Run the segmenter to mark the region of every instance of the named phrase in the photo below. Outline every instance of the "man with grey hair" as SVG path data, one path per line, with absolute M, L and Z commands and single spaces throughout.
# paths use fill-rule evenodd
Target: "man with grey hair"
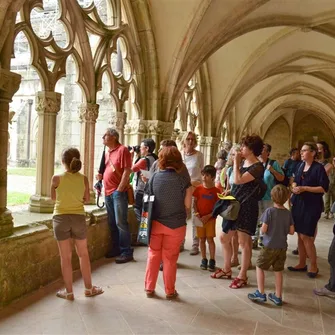
M 126 147 L 119 142 L 119 133 L 113 128 L 107 128 L 103 137 L 103 144 L 109 149 L 105 153 L 105 162 L 106 168 L 103 174 L 98 174 L 96 179 L 103 180 L 105 191 L 105 200 L 108 217 L 108 224 L 111 232 L 112 242 L 112 246 L 106 255 L 107 258 L 116 257 L 116 263 L 125 263 L 133 260 L 133 250 L 131 247 L 131 236 L 128 221 L 127 223 L 128 206 L 127 187 L 129 183 L 129 178 L 132 164 L 131 155 L 127 147 Z

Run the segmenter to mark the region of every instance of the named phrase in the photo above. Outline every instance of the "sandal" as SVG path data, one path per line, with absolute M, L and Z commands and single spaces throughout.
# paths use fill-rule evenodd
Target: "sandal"
M 95 286 L 91 286 L 93 287 L 89 289 L 85 288 L 85 297 L 91 297 L 102 294 L 103 293 L 104 293 L 103 289 L 101 287 Z
M 247 285 L 248 283 L 248 278 L 244 279 L 246 280 L 236 277 L 229 286 L 230 288 L 234 289 L 238 289 L 243 287 Z
M 145 290 L 147 298 L 151 298 L 154 297 L 155 293 L 155 291 L 153 290 Z
M 225 279 L 231 279 L 232 275 L 232 271 L 231 270 L 226 272 L 221 269 L 216 270 L 212 275 L 211 273 L 211 278 L 216 279 L 224 278 Z
M 56 293 L 56 296 L 63 299 L 72 301 L 74 300 L 74 296 L 73 292 L 68 293 L 66 289 L 65 288 L 60 290 Z

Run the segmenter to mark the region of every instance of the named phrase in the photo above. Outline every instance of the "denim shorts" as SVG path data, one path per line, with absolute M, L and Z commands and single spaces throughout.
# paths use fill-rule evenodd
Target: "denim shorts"
M 87 235 L 87 228 L 86 224 L 85 215 L 73 214 L 63 214 L 59 215 L 53 215 L 53 223 L 54 235 L 56 240 L 61 241 L 66 240 L 70 238 L 81 240 L 86 239 Z

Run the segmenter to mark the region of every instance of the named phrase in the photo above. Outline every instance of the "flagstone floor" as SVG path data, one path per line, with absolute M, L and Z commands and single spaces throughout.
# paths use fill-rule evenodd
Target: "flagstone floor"
M 181 296 L 175 301 L 166 301 L 163 289 L 162 275 L 160 273 L 157 290 L 158 296 L 152 299 L 146 298 L 143 289 L 143 281 L 146 262 L 146 247 L 137 247 L 135 251 L 135 261 L 127 264 L 117 265 L 111 260 L 101 260 L 93 264 L 93 278 L 95 284 L 102 285 L 105 291 L 103 295 L 90 298 L 83 297 L 83 285 L 80 279 L 75 280 L 75 302 L 66 301 L 55 297 L 56 290 L 61 287 L 61 281 L 49 285 L 28 296 L 23 298 L 0 311 L 0 334 L 168 334 L 244 334 L 259 335 L 263 334 L 282 335 L 335 334 L 335 299 L 313 296 L 312 288 L 323 286 L 328 279 L 329 269 L 327 262 L 327 253 L 332 237 L 332 221 L 320 220 L 317 244 L 320 274 L 316 279 L 309 279 L 305 273 L 290 273 L 285 269 L 284 302 L 283 307 L 276 307 L 270 302 L 260 305 L 248 301 L 247 294 L 256 289 L 255 271 L 249 271 L 250 286 L 237 290 L 229 289 L 230 280 L 214 280 L 209 277 L 209 272 L 199 269 L 200 256 L 190 256 L 187 250 L 181 253 L 178 264 L 177 283 L 176 287 Z M 287 265 L 295 265 L 298 257 L 291 254 L 296 242 L 296 235 L 289 239 L 290 244 L 287 261 Z M 272 292 L 274 285 L 274 274 L 269 271 L 266 275 L 266 292 Z M 217 265 L 222 265 L 221 247 L 217 237 Z M 189 226 L 186 247 L 190 248 L 191 241 L 190 236 L 191 230 Z M 255 251 L 253 257 L 254 263 L 259 251 Z

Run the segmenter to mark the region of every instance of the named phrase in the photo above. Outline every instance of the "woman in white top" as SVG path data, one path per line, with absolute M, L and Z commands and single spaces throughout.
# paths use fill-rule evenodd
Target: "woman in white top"
M 204 158 L 203 154 L 199 151 L 195 149 L 197 146 L 197 135 L 191 131 L 187 131 L 183 136 L 181 142 L 181 152 L 184 164 L 185 164 L 188 171 L 191 179 L 191 183 L 194 188 L 200 185 L 202 182 L 201 170 L 203 169 L 204 165 Z M 193 228 L 192 233 L 193 240 L 192 247 L 190 254 L 193 255 L 197 255 L 199 252 L 199 240 L 196 233 L 196 228 L 194 222 L 194 214 L 192 211 L 191 215 Z M 183 247 L 180 248 L 183 249 Z

